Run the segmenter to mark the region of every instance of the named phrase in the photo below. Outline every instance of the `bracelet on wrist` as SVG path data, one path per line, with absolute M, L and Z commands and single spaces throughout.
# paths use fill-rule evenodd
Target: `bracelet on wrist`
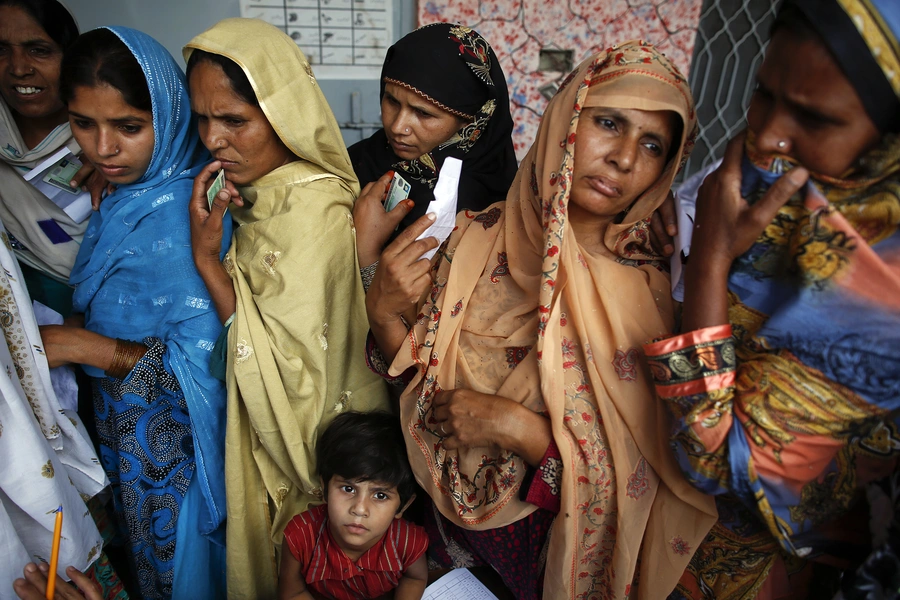
M 120 339 L 117 339 L 115 352 L 109 368 L 104 371 L 107 376 L 119 379 L 125 379 L 145 353 L 147 349 L 143 344 Z

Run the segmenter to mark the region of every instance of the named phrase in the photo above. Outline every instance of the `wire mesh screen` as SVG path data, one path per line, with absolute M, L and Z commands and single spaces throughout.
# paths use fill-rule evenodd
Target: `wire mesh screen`
M 744 127 L 746 110 L 755 87 L 755 74 L 761 64 L 771 25 L 780 2 L 776 0 L 705 0 L 699 24 L 690 74 L 691 87 L 695 98 L 700 129 L 695 148 L 679 178 L 684 179 L 722 156 L 729 139 Z

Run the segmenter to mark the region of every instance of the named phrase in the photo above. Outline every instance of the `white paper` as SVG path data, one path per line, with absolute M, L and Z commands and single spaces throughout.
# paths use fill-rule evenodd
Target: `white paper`
M 719 167 L 722 161 L 718 160 L 686 179 L 674 194 L 678 233 L 674 238 L 674 252 L 670 259 L 672 297 L 679 302 L 683 302 L 684 296 L 684 264 L 690 252 L 697 198 L 700 187 L 707 176 Z
M 455 158 L 449 157 L 444 160 L 434 191 L 434 200 L 429 203 L 426 213 L 436 213 L 435 222 L 423 233 L 416 239 L 421 239 L 429 237 L 434 237 L 438 239 L 438 247 L 449 237 L 456 225 L 458 190 L 461 172 L 462 161 Z M 429 259 L 433 256 L 437 248 L 424 253 L 423 257 Z
M 24 179 L 29 182 L 68 215 L 75 223 L 81 223 L 89 217 L 92 211 L 91 202 L 90 192 L 82 192 L 75 194 L 64 191 L 43 181 L 45 174 L 61 160 L 65 158 L 78 164 L 82 164 L 80 160 L 72 154 L 66 146 L 62 148 L 39 164 L 33 169 L 24 175 Z
M 426 588 L 422 600 L 498 600 L 468 569 L 463 568 L 453 570 L 440 578 Z

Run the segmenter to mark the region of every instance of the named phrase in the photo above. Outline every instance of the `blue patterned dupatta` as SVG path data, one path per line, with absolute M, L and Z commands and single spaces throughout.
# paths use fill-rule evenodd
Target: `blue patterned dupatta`
M 720 600 L 777 595 L 803 583 L 790 577 L 809 559 L 845 568 L 858 564 L 870 549 L 871 536 L 855 521 L 866 485 L 892 474 L 900 457 L 900 136 L 890 118 L 899 113 L 872 114 L 900 99 L 900 5 L 894 0 L 788 0 L 784 3 L 802 11 L 842 65 L 868 63 L 884 81 L 848 77 L 884 136 L 838 179 L 811 172 L 809 184 L 786 203 L 748 251 L 733 262 L 729 278 L 729 324 L 693 331 L 645 346 L 660 397 L 666 401 L 677 419 L 671 443 L 683 470 L 694 485 L 716 497 L 721 519 L 696 554 L 672 598 L 715 597 Z M 761 153 L 748 131 L 741 194 L 751 203 L 758 201 L 780 175 L 796 165 L 790 157 Z M 862 48 L 858 53 L 841 53 L 855 44 Z
M 98 369 L 86 367 L 88 374 L 96 378 L 95 402 L 102 459 L 113 484 L 117 509 L 125 524 L 142 591 L 145 598 L 181 597 L 177 584 L 180 572 L 191 575 L 190 597 L 221 596 L 215 580 L 224 581 L 224 564 L 214 564 L 222 549 L 207 547 L 211 538 L 221 542 L 225 514 L 224 459 L 225 392 L 223 385 L 209 374 L 209 355 L 221 328 L 206 287 L 196 271 L 191 254 L 188 206 L 194 177 L 210 158 L 200 142 L 191 114 L 184 75 L 167 51 L 148 35 L 127 28 L 110 27 L 133 53 L 146 76 L 151 96 L 155 142 L 152 159 L 146 173 L 135 183 L 120 186 L 91 218 L 70 279 L 77 286 L 73 302 L 76 311 L 85 313 L 85 327 L 106 336 L 144 342 L 149 347 L 145 356 L 124 380 L 107 377 Z M 226 218 L 222 254 L 231 238 L 231 220 Z M 211 588 L 203 592 L 207 574 Z

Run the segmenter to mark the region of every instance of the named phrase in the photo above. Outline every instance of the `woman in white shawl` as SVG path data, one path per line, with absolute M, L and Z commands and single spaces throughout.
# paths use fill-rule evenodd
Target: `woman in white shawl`
M 23 267 L 32 296 L 65 312 L 71 303 L 71 291 L 65 286 L 88 220 L 78 223 L 31 184 L 23 179 L 24 175 L 65 146 L 75 155 L 81 152 L 71 133 L 66 109 L 58 94 L 60 66 L 64 51 L 78 37 L 78 29 L 72 14 L 58 0 L 0 0 L 0 216 L 9 234 L 11 245 Z M 73 178 L 81 185 L 93 171 L 93 167 L 85 167 Z M 93 176 L 90 183 L 97 199 L 102 183 Z

